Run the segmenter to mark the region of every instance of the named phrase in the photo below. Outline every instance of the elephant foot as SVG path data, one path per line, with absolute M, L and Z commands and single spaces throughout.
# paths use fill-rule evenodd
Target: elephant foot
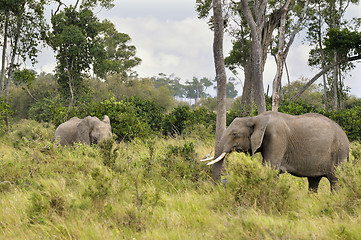
M 322 176 L 318 176 L 320 177 L 308 177 L 309 189 L 310 193 L 311 192 L 317 193 L 320 180 L 321 180 Z
M 331 192 L 336 191 L 336 193 L 339 189 L 339 188 L 337 184 L 338 179 L 334 174 L 330 174 L 325 177 L 329 180 L 330 184 Z

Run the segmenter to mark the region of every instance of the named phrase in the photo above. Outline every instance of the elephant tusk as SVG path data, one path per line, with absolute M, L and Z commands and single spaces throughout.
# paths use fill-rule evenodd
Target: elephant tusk
M 209 157 L 204 159 L 199 160 L 202 162 L 205 161 L 209 161 L 214 159 L 214 155 L 213 157 Z
M 223 152 L 219 157 L 211 162 L 207 163 L 207 165 L 211 165 L 216 163 L 220 161 L 225 157 L 226 153 L 227 152 Z

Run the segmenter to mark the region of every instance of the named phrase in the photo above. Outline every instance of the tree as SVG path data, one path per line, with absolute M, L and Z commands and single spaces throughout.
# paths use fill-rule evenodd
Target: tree
M 107 73 L 119 73 L 126 77 L 132 68 L 140 63 L 140 59 L 135 56 L 135 47 L 127 45 L 130 39 L 128 35 L 117 32 L 113 24 L 107 20 L 100 22 L 93 12 L 93 8 L 98 5 L 108 8 L 112 7 L 111 0 L 105 0 L 99 1 L 93 0 L 79 2 L 79 0 L 73 5 L 65 6 L 63 10 L 56 12 L 52 17 L 52 30 L 47 33 L 47 42 L 53 49 L 56 53 L 57 64 L 56 69 L 56 74 L 59 90 L 64 99 L 69 99 L 69 109 L 89 91 L 84 80 L 92 71 L 97 77 L 106 78 Z
M 343 99 L 347 90 L 343 83 L 344 76 L 355 66 L 351 63 L 352 59 L 356 58 L 355 53 L 350 50 L 356 48 L 352 45 L 354 41 L 350 39 L 347 35 L 358 32 L 358 30 L 360 19 L 356 20 L 348 21 L 344 19 L 346 9 L 349 7 L 350 3 L 358 4 L 359 0 L 343 1 L 327 0 L 329 1 L 316 1 L 315 7 L 309 11 L 310 20 L 308 26 L 307 38 L 313 47 L 310 53 L 309 60 L 309 65 L 320 69 L 321 75 L 313 77 L 310 81 L 316 81 L 319 77 L 323 76 L 323 97 L 326 110 L 332 108 L 336 110 L 341 107 Z M 331 48 L 326 46 L 329 37 L 342 43 L 343 49 L 337 47 Z M 335 39 L 332 35 L 336 31 L 340 31 L 337 37 Z M 345 49 L 344 45 L 350 45 Z M 348 29 L 344 32 L 342 33 L 343 29 Z M 293 99 L 298 98 L 295 95 Z M 310 85 L 306 84 L 305 87 Z
M 232 98 L 232 99 L 236 97 L 238 95 L 238 91 L 235 89 L 235 85 L 234 83 L 235 79 L 233 78 L 229 78 L 227 83 L 226 90 L 226 94 L 227 98 Z
M 231 77 L 229 77 L 226 85 L 226 97 L 231 99 L 235 98 L 238 94 L 238 92 L 235 88 L 236 83 L 234 82 L 236 81 L 235 78 Z M 214 85 L 214 89 L 217 89 L 216 85 L 215 87 Z M 214 81 L 216 81 L 215 79 Z
M 99 51 L 98 54 L 94 56 L 96 60 L 94 63 L 94 72 L 97 76 L 101 78 L 106 79 L 107 74 L 120 74 L 125 80 L 128 76 L 133 75 L 132 68 L 140 64 L 141 59 L 135 56 L 136 52 L 136 47 L 132 45 L 128 45 L 131 39 L 127 34 L 123 33 L 119 33 L 116 29 L 113 23 L 105 19 L 100 25 L 99 40 L 102 43 L 103 47 L 102 51 Z
M 222 0 L 213 0 L 213 12 L 214 20 L 213 25 L 214 29 L 213 52 L 217 83 L 217 109 L 216 126 L 215 149 L 215 157 L 218 157 L 222 152 L 221 148 L 220 143 L 221 138 L 226 128 L 226 85 L 227 79 L 225 69 L 223 51 L 223 41 L 224 29 L 222 11 Z M 223 161 L 215 163 L 212 167 L 212 177 L 215 182 L 218 182 L 220 179 L 222 169 Z
M 206 97 L 210 95 L 206 93 L 206 89 L 210 86 L 214 84 L 207 78 L 198 79 L 197 77 L 193 77 L 192 81 L 186 81 L 186 85 L 184 86 L 186 93 L 186 97 L 190 99 L 194 99 L 195 100 L 195 104 L 197 104 L 198 99 L 199 99 L 202 97 Z
M 36 64 L 36 58 L 39 51 L 38 46 L 41 41 L 43 33 L 47 28 L 46 22 L 44 18 L 44 7 L 48 1 L 46 0 L 29 0 L 7 1 L 0 1 L 0 18 L 2 29 L 1 34 L 3 38 L 2 45 L 2 49 L 0 79 L 0 97 L 4 98 L 6 103 L 9 93 L 9 87 L 12 80 L 14 71 L 18 69 L 22 62 L 30 60 L 32 64 Z M 6 60 L 7 56 L 10 56 L 8 63 Z
M 303 1 L 292 2 L 292 7 L 287 7 L 291 2 L 290 0 L 280 1 L 250 1 L 243 0 L 239 1 L 232 1 L 228 2 L 225 12 L 227 25 L 227 29 L 233 38 L 233 48 L 226 62 L 229 67 L 234 71 L 239 66 L 244 73 L 244 82 L 242 96 L 243 106 L 248 107 L 248 113 L 252 110 L 253 103 L 255 102 L 258 108 L 258 113 L 265 112 L 265 101 L 263 85 L 263 72 L 272 39 L 274 34 L 274 30 L 279 26 L 281 17 L 284 16 L 287 23 L 287 30 L 297 24 L 291 24 L 291 20 L 295 20 L 299 18 L 298 4 L 302 4 Z M 209 10 L 209 1 L 205 0 L 197 0 L 197 9 L 199 13 L 199 17 L 206 17 Z M 299 27 L 294 27 L 294 32 L 299 31 Z M 288 12 L 292 8 L 292 15 Z M 291 36 L 289 43 L 293 42 Z M 290 44 L 286 44 L 288 49 Z M 283 58 L 288 55 L 285 54 Z
M 181 79 L 180 78 L 173 75 L 167 76 L 167 75 L 163 73 L 159 73 L 157 77 L 153 77 L 151 78 L 154 86 L 155 88 L 166 87 L 173 93 L 174 97 L 182 98 L 185 97 L 186 93 L 185 86 L 180 83 Z

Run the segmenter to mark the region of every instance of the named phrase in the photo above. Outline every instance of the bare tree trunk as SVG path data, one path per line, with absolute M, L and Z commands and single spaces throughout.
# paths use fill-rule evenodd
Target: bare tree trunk
M 215 68 L 216 73 L 217 85 L 217 109 L 216 128 L 215 151 L 215 157 L 217 157 L 222 153 L 220 148 L 219 143 L 224 132 L 226 128 L 226 75 L 224 62 L 223 49 L 223 37 L 224 31 L 222 11 L 222 4 L 221 0 L 213 0 L 214 26 L 214 37 L 213 48 Z M 215 182 L 219 181 L 221 176 L 223 161 L 221 161 L 213 165 L 212 170 L 212 177 Z
M 254 92 L 252 70 L 252 58 L 249 58 L 247 64 L 244 69 L 244 75 L 245 79 L 243 89 L 241 102 L 242 108 L 241 110 L 242 116 L 246 116 L 250 115 L 253 109 L 254 99 Z
M 338 65 L 337 65 L 333 67 L 333 102 L 333 110 L 338 110 Z M 337 62 L 337 54 L 338 53 L 334 52 L 334 62 Z
M 322 69 L 325 67 L 326 63 L 324 50 L 323 49 L 321 27 L 322 25 L 321 17 L 319 17 L 318 20 L 318 29 L 320 29 L 320 31 L 317 31 L 317 43 L 320 50 L 321 58 L 321 65 Z M 323 97 L 325 111 L 329 109 L 329 105 L 327 93 L 327 79 L 325 75 L 325 74 L 321 77 L 323 77 Z M 320 12 L 321 12 L 320 8 L 320 4 L 318 4 L 319 9 L 317 10 Z
M 279 92 L 281 83 L 281 79 L 283 74 L 284 59 L 284 52 L 285 34 L 286 22 L 286 18 L 291 0 L 288 0 L 285 5 L 281 16 L 279 32 L 279 41 L 277 57 L 277 70 L 275 78 L 273 82 L 272 104 L 272 111 L 278 112 L 279 100 Z
M 4 92 L 5 88 L 5 79 L 6 59 L 7 41 L 8 29 L 9 17 L 9 13 L 7 10 L 5 17 L 4 35 L 4 39 L 2 53 L 2 64 L 0 78 L 0 96 L 2 96 Z
M 5 102 L 7 102 L 8 96 L 9 94 L 10 84 L 13 77 L 15 62 L 15 58 L 17 54 L 19 40 L 21 32 L 21 29 L 23 21 L 23 16 L 21 12 L 20 14 L 17 18 L 17 23 L 14 40 L 14 44 L 12 48 L 11 59 L 9 67 L 8 72 L 7 82 L 5 88 Z M 9 123 L 8 116 L 5 117 L 5 122 L 8 127 Z M 25 2 L 22 7 L 23 10 L 24 8 Z
M 258 113 L 262 113 L 266 111 L 265 97 L 264 95 L 263 78 L 264 56 L 262 49 L 262 37 L 263 29 L 265 22 L 265 16 L 267 1 L 263 0 L 256 3 L 256 6 L 253 7 L 254 17 L 253 16 L 249 6 L 247 0 L 241 0 L 242 9 L 248 24 L 251 30 L 252 45 L 251 47 L 252 51 L 251 55 L 252 61 L 252 67 L 254 83 L 255 99 L 256 104 L 258 109 Z

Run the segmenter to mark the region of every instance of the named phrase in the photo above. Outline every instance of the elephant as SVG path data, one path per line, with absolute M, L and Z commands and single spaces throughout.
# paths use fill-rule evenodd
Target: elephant
M 336 123 L 330 119 L 322 115 L 314 113 L 310 113 L 296 116 L 278 112 L 272 112 L 268 111 L 257 116 L 251 117 L 235 118 L 224 132 L 219 142 L 219 152 L 217 158 L 212 157 L 200 161 L 207 161 L 214 160 L 208 163 L 208 166 L 213 164 L 213 180 L 218 181 L 220 177 L 223 161 L 226 155 L 234 151 L 249 153 L 252 157 L 256 152 L 261 152 L 263 159 L 263 165 L 268 165 L 282 173 L 287 172 L 298 177 L 307 177 L 310 191 L 317 192 L 320 181 L 322 177 L 326 177 L 330 183 L 331 191 L 338 190 L 337 179 L 334 172 L 336 167 L 345 160 L 349 158 L 349 141 L 343 129 Z
M 112 133 L 109 116 L 104 115 L 103 122 L 96 117 L 87 116 L 83 119 L 81 119 L 74 117 L 67 121 L 59 125 L 55 131 L 55 142 L 63 146 L 71 145 L 76 142 L 85 144 L 89 145 L 96 144 L 105 139 L 112 137 Z

